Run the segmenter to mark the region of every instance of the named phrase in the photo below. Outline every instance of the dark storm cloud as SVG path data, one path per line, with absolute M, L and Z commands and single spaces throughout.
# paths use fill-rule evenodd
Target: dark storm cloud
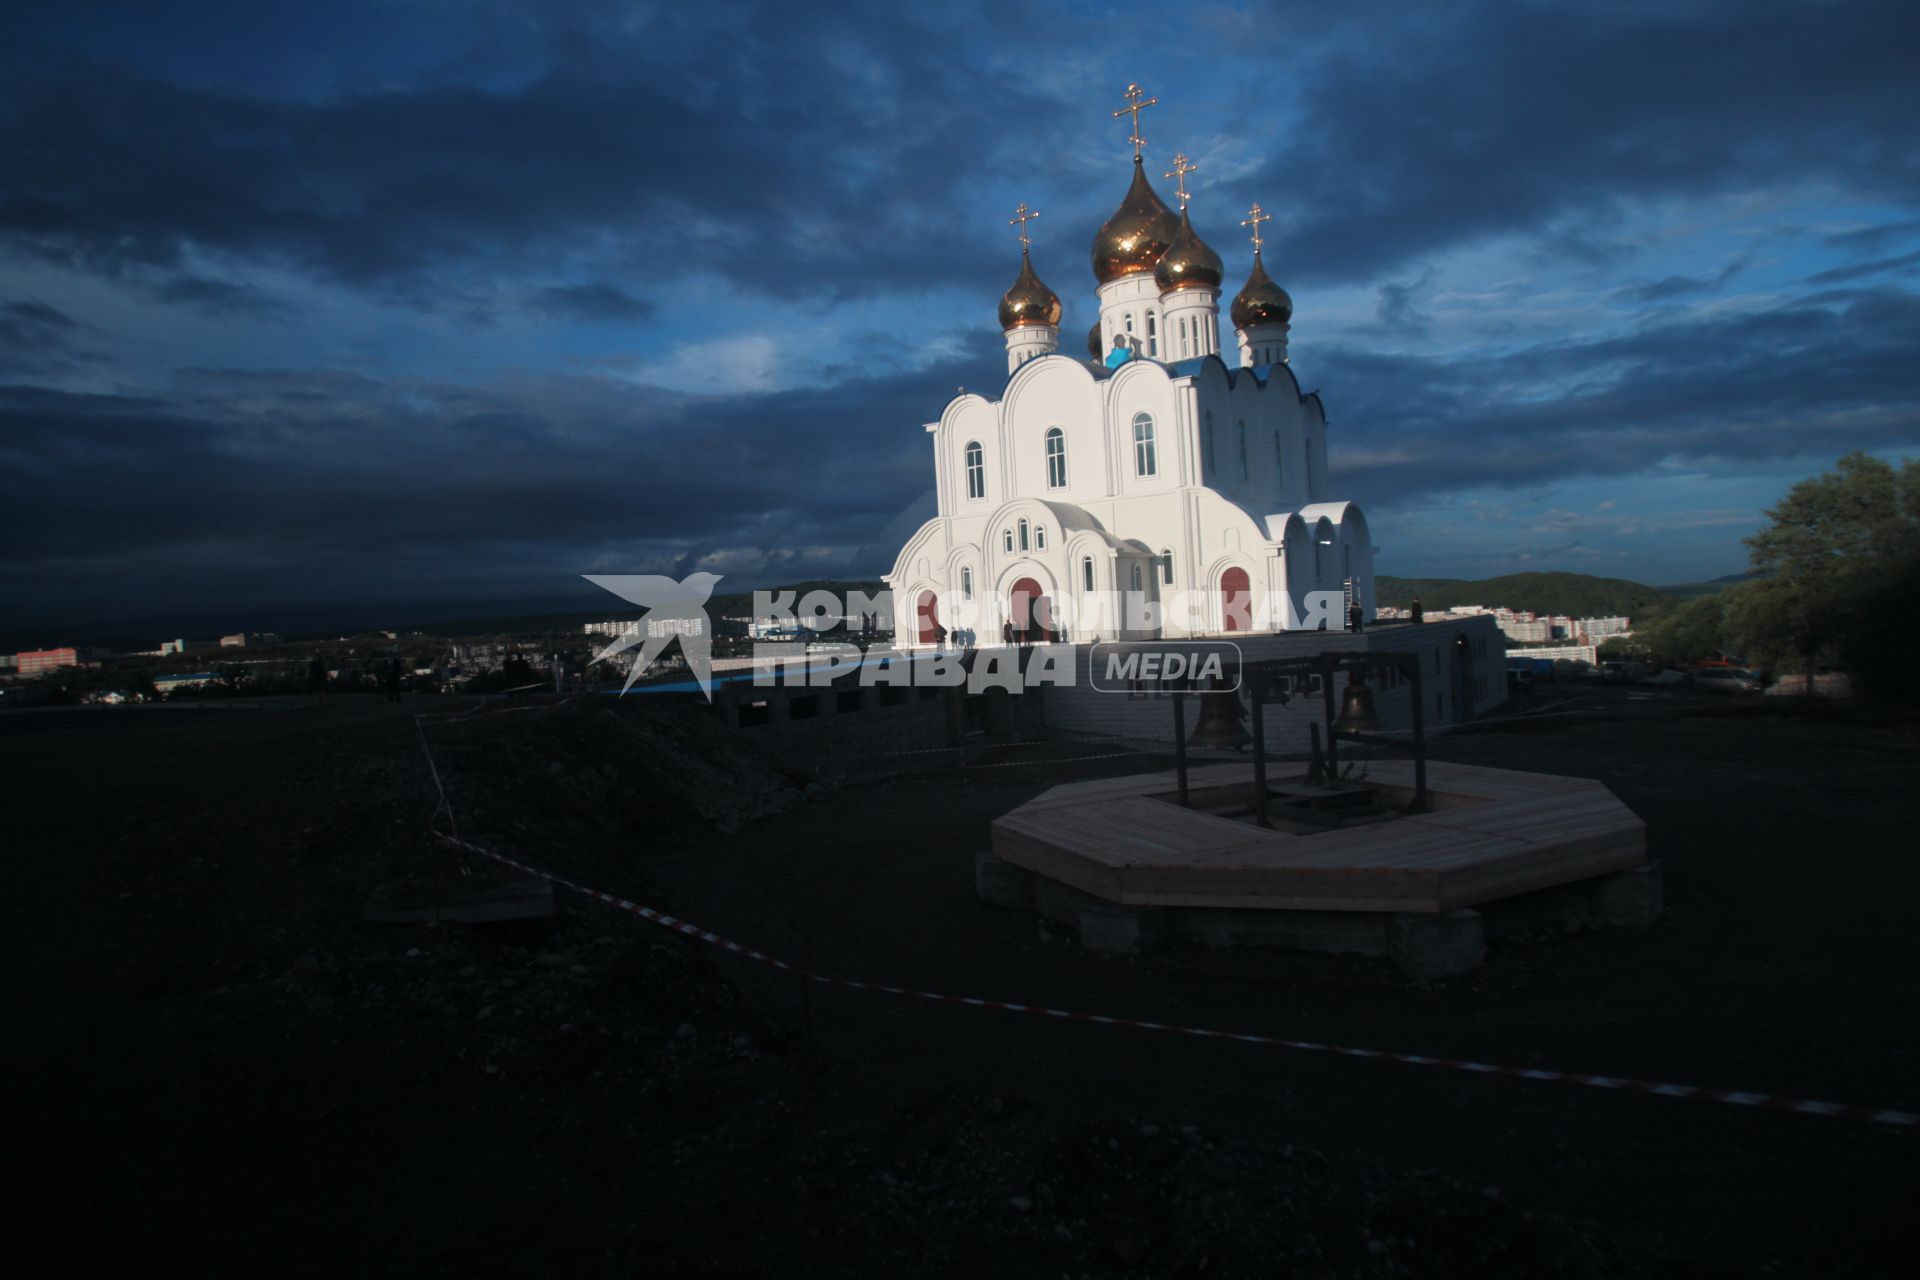
M 1315 366 L 1326 375 L 1341 486 L 1385 505 L 1446 491 L 1481 486 L 1541 485 L 1573 476 L 1633 475 L 1665 461 L 1829 458 L 1856 449 L 1920 446 L 1920 384 L 1912 375 L 1920 340 L 1920 298 L 1895 290 L 1820 293 L 1768 311 L 1711 314 L 1650 325 L 1628 336 L 1598 341 L 1545 343 L 1495 357 L 1434 359 L 1337 350 L 1320 353 Z
M 1729 263 L 1718 272 L 1707 276 L 1672 275 L 1657 281 L 1616 289 L 1609 299 L 1616 302 L 1641 303 L 1663 302 L 1691 295 L 1712 292 L 1723 287 L 1749 263 L 1744 256 Z
M 155 286 L 149 292 L 159 301 L 186 306 L 210 315 L 232 315 L 256 317 L 282 317 L 294 314 L 294 309 L 286 303 L 270 296 L 255 286 L 182 273 Z
M 599 283 L 547 287 L 536 292 L 533 298 L 534 305 L 542 311 L 585 319 L 619 322 L 633 322 L 648 319 L 657 309 L 653 304 L 611 286 Z
M 1807 277 L 1810 282 L 1820 284 L 1836 284 L 1849 282 L 1870 276 L 1893 271 L 1905 271 L 1920 264 L 1920 250 L 1897 257 L 1827 269 Z
M 178 599 L 222 593 L 288 602 L 442 598 L 454 587 L 474 593 L 563 589 L 589 570 L 661 571 L 709 554 L 818 572 L 886 567 L 846 564 L 849 554 L 927 487 L 927 387 L 989 381 L 1002 356 L 983 342 L 950 363 L 837 388 L 703 398 L 595 378 L 536 375 L 487 387 L 374 379 L 348 373 L 205 370 L 184 374 L 165 396 L 80 395 L 26 387 L 0 388 L 0 532 L 11 553 L 0 578 L 7 595 L 44 609 L 129 614 L 178 612 Z
M 86 344 L 87 327 L 61 311 L 35 299 L 0 303 L 0 372 L 17 376 L 49 376 L 64 373 L 100 361 L 103 357 Z
M 547 269 L 593 247 L 622 271 L 651 279 L 701 268 L 735 278 L 759 291 L 799 292 L 976 279 L 986 265 L 982 238 L 957 223 L 956 188 L 1016 140 L 989 126 L 988 112 L 1036 115 L 1047 104 L 1030 89 L 944 52 L 937 34 L 882 6 L 768 6 L 745 15 L 727 6 L 657 13 L 643 20 L 587 6 L 521 13 L 523 81 L 500 87 L 438 75 L 296 99 L 170 81 L 134 67 L 68 55 L 15 75 L 0 96 L 0 236 L 14 251 L 107 271 L 178 266 L 190 248 L 282 263 L 421 306 L 445 304 L 436 282 L 444 274 Z
M 1299 122 L 1267 166 L 1233 185 L 1235 196 L 1266 201 L 1276 214 L 1270 259 L 1300 281 L 1361 281 L 1420 255 L 1502 232 L 1549 233 L 1604 242 L 1624 201 L 1824 184 L 1860 197 L 1913 207 L 1920 198 L 1920 77 L 1914 74 L 1913 50 L 1920 47 L 1920 7 L 1903 0 L 1823 5 L 1754 0 L 1748 3 L 1628 6 L 1483 4 L 1402 12 L 1398 21 L 1369 23 L 1364 40 L 1334 41 L 1300 69 Z

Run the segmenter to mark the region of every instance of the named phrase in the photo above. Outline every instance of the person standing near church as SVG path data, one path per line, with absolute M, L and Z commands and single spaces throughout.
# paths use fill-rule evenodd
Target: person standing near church
M 1348 629 L 1355 634 L 1363 631 L 1364 621 L 1364 609 L 1357 595 L 1350 605 L 1348 621 L 1349 625 Z

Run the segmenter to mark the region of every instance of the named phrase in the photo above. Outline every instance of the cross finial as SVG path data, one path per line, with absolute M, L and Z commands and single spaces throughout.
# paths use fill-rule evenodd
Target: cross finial
M 1017 207 L 1015 217 L 1009 220 L 1009 225 L 1019 225 L 1019 238 L 1023 250 L 1023 254 L 1027 252 L 1030 241 L 1025 225 L 1029 220 L 1037 219 L 1040 215 L 1039 210 L 1032 210 L 1022 201 Z
M 1143 99 L 1143 90 L 1136 84 L 1130 84 L 1123 95 L 1127 101 L 1127 106 L 1112 113 L 1115 119 L 1126 113 L 1132 116 L 1130 140 L 1135 147 L 1135 159 L 1139 161 L 1145 140 L 1140 136 L 1138 127 L 1140 111 L 1157 103 L 1157 97 Z
M 1248 219 L 1242 220 L 1241 225 L 1252 227 L 1251 239 L 1257 256 L 1259 254 L 1263 241 L 1258 224 L 1271 220 L 1271 215 L 1264 212 L 1259 203 L 1255 202 L 1249 211 L 1250 215 Z
M 1198 169 L 1185 154 L 1176 154 L 1174 161 L 1174 168 L 1162 176 L 1176 179 L 1176 193 L 1183 211 L 1187 207 L 1190 197 L 1184 186 L 1186 175 Z

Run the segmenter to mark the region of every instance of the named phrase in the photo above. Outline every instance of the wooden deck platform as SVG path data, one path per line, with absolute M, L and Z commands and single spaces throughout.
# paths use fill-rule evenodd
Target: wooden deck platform
M 1437 913 L 1636 867 L 1647 862 L 1645 824 L 1598 781 L 1431 762 L 1428 771 L 1433 812 L 1307 833 L 1263 829 L 1245 820 L 1178 806 L 1171 772 L 1056 786 L 999 819 L 991 827 L 991 850 L 998 859 L 1115 903 L 1144 906 Z M 1190 794 L 1220 796 L 1228 787 L 1251 794 L 1251 764 L 1232 763 L 1193 768 L 1189 776 Z M 1372 762 L 1368 782 L 1411 796 L 1411 762 Z M 1275 774 L 1269 782 L 1298 788 L 1302 780 Z

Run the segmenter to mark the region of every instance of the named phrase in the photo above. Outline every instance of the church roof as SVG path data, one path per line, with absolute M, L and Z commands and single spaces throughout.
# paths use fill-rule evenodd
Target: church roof
M 1179 216 L 1178 228 L 1169 246 L 1154 269 L 1155 283 L 1164 291 L 1187 288 L 1219 289 L 1223 276 L 1223 264 L 1220 256 L 1201 240 L 1192 226 L 1188 212 L 1184 207 Z
M 1058 326 L 1062 313 L 1062 305 L 1058 296 L 1038 278 L 1032 266 L 1029 254 L 1023 248 L 1021 269 L 1014 283 L 1004 295 L 999 306 L 999 318 L 1003 330 L 1032 326 Z
M 1146 177 L 1141 160 L 1136 155 L 1132 180 L 1122 204 L 1098 231 L 1092 245 L 1092 267 L 1099 284 L 1128 276 L 1152 271 L 1173 240 L 1180 222 L 1154 191 Z
M 1290 320 L 1293 308 L 1292 300 L 1285 290 L 1272 281 L 1264 269 L 1260 252 L 1256 249 L 1251 270 L 1247 282 L 1233 300 L 1230 309 L 1230 318 L 1235 327 L 1243 330 L 1262 325 L 1286 323 Z

